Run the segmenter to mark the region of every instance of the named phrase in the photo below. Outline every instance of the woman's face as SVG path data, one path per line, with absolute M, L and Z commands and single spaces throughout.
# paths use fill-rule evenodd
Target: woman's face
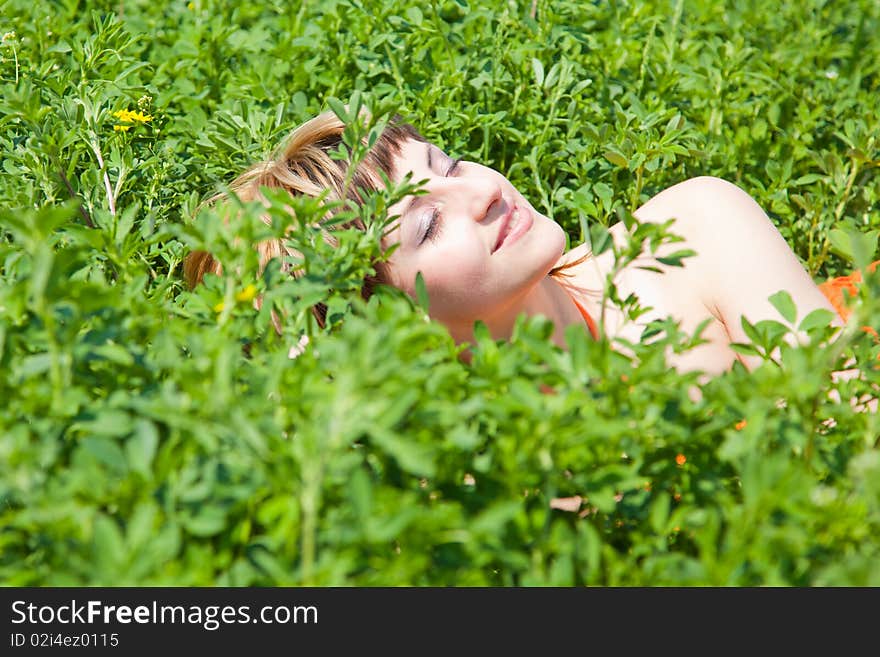
M 423 186 L 427 194 L 408 197 L 391 207 L 389 215 L 400 215 L 386 239 L 388 244 L 401 243 L 389 259 L 392 284 L 415 298 L 415 276 L 421 271 L 428 292 L 430 316 L 450 326 L 469 330 L 476 319 L 487 321 L 516 309 L 516 305 L 555 265 L 565 249 L 565 235 L 560 225 L 537 212 L 503 175 L 492 169 L 472 162 L 454 161 L 434 145 L 407 139 L 395 161 L 395 176 L 399 181 L 409 171 L 414 181 L 428 180 Z

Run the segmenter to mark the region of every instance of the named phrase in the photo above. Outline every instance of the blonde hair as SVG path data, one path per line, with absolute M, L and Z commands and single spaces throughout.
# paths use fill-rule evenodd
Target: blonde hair
M 393 174 L 394 156 L 399 154 L 402 143 L 408 139 L 426 141 L 411 125 L 402 122 L 399 116 L 393 117 L 376 142 L 356 168 L 347 186 L 346 182 L 350 162 L 331 158 L 330 154 L 341 144 L 345 125 L 333 112 L 325 112 L 296 128 L 277 152 L 268 160 L 252 166 L 233 181 L 228 188 L 242 201 L 264 200 L 259 188 L 283 189 L 293 196 L 317 197 L 325 193 L 327 202 L 347 200 L 362 204 L 364 192 L 377 191 L 381 185 L 380 171 L 390 178 Z M 222 274 L 222 265 L 207 251 L 194 251 L 186 256 L 183 265 L 184 278 L 191 289 L 200 283 L 207 273 Z M 260 272 L 274 258 L 299 256 L 282 239 L 269 239 L 254 245 L 259 254 Z M 377 284 L 389 281 L 387 265 L 377 261 L 374 265 L 376 274 L 365 278 L 360 295 L 366 300 L 371 296 Z M 327 307 L 319 302 L 311 309 L 320 327 L 325 326 Z M 338 226 L 342 229 L 351 228 L 366 230 L 362 220 L 355 219 Z M 201 205 L 211 205 L 228 199 L 227 193 L 218 193 Z M 332 246 L 339 246 L 331 230 L 323 230 L 323 238 Z M 298 277 L 300 271 L 283 265 L 283 269 Z M 269 225 L 271 219 L 266 215 L 261 218 Z M 275 316 L 272 320 L 280 332 Z

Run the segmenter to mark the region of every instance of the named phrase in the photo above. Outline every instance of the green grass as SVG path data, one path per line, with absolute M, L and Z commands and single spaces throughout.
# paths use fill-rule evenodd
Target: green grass
M 549 342 L 550 325 L 539 317 L 520 322 L 511 342 L 479 336 L 468 366 L 443 327 L 426 321 L 419 305 L 390 291 L 364 305 L 355 292 L 377 249 L 369 236 L 343 235 L 346 248 L 331 252 L 303 228 L 298 236 L 309 249 L 309 277 L 291 282 L 272 267 L 258 278 L 253 253 L 236 248 L 218 221 L 191 221 L 198 203 L 276 145 L 293 126 L 358 90 L 378 112 L 396 108 L 442 148 L 499 169 L 542 211 L 563 225 L 574 243 L 627 215 L 653 194 L 692 175 L 717 175 L 737 183 L 757 199 L 817 281 L 874 257 L 880 225 L 880 7 L 872 0 L 836 2 L 537 2 L 534 17 L 531 2 L 221 2 L 0 2 L 4 35 L 0 55 L 0 582 L 10 585 L 880 585 L 880 419 L 854 411 L 846 401 L 880 383 L 879 346 L 857 328 L 880 320 L 880 281 L 865 284 L 853 329 L 827 348 L 828 327 L 812 328 L 813 344 L 794 350 L 781 341 L 789 322 L 759 323 L 752 335 L 763 350 L 781 344 L 781 358 L 749 374 L 739 367 L 705 385 L 699 404 L 686 397 L 695 377 L 667 371 L 662 351 L 690 341 L 667 322 L 654 343 L 637 345 L 635 362 L 571 329 L 565 352 Z M 179 266 L 188 249 L 202 246 L 243 269 L 243 278 L 213 277 L 192 293 L 184 289 Z M 854 357 L 865 379 L 833 385 L 829 373 Z M 324 332 L 308 324 L 308 306 L 326 300 L 332 320 Z M 551 498 L 584 497 L 580 514 L 550 509 Z M 119 110 L 140 111 L 151 119 L 120 131 Z M 267 301 L 260 313 L 245 300 L 250 279 Z M 249 210 L 240 232 L 251 239 L 265 230 Z M 304 331 L 313 343 L 296 361 L 286 355 Z M 288 317 L 281 338 L 270 328 L 270 307 Z

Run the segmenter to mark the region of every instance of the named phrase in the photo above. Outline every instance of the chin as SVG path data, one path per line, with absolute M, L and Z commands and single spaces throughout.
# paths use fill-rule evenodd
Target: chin
M 540 232 L 536 232 L 533 236 L 533 242 L 530 246 L 530 253 L 521 260 L 522 266 L 521 273 L 523 277 L 521 284 L 526 288 L 530 288 L 544 279 L 557 264 L 565 251 L 566 241 L 566 236 L 562 227 L 548 219 L 546 224 L 542 221 Z
M 566 235 L 564 230 L 559 224 L 547 218 L 549 224 L 546 236 L 542 235 L 540 240 L 542 244 L 546 244 L 547 250 L 547 256 L 549 264 L 547 268 L 548 273 L 555 265 L 561 256 L 565 253 L 566 243 Z

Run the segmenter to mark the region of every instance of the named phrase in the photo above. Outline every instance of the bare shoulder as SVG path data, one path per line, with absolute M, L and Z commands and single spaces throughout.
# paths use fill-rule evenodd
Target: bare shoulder
M 664 221 L 676 214 L 687 214 L 689 210 L 697 218 L 704 221 L 710 221 L 724 216 L 715 211 L 740 206 L 758 206 L 753 198 L 744 190 L 732 182 L 713 176 L 700 176 L 691 178 L 671 186 L 655 195 L 634 213 L 639 220 L 653 222 Z
M 763 319 L 780 320 L 780 315 L 769 299 L 781 290 L 787 292 L 795 303 L 798 321 L 817 308 L 834 310 L 772 221 L 756 201 L 743 189 L 720 178 L 701 177 L 685 181 L 658 194 L 635 213 L 640 221 L 664 221 L 675 217 L 671 230 L 685 238 L 685 244 L 697 253 L 682 269 L 682 279 L 724 325 L 732 342 L 748 342 L 741 325 L 743 317 L 754 323 Z
M 687 354 L 688 361 L 675 363 L 677 367 L 702 369 L 708 372 L 718 372 L 727 368 L 736 357 L 728 343 L 748 341 L 741 327 L 742 316 L 753 322 L 780 317 L 768 298 L 780 290 L 787 290 L 797 306 L 799 318 L 819 307 L 833 310 L 765 212 L 747 192 L 736 185 L 719 178 L 705 176 L 690 179 L 663 190 L 635 211 L 634 216 L 641 222 L 665 223 L 672 220 L 668 230 L 681 240 L 664 244 L 652 253 L 645 242 L 639 256 L 620 270 L 610 250 L 591 259 L 588 267 L 578 267 L 579 283 L 602 285 L 608 275 L 615 272 L 615 283 L 623 299 L 631 293 L 638 297 L 642 306 L 652 308 L 634 324 L 610 321 L 604 328 L 608 334 L 637 339 L 638 324 L 670 315 L 681 321 L 683 330 L 690 332 L 703 320 L 711 318 L 707 338 L 711 342 Z M 681 266 L 666 265 L 656 259 L 684 248 L 696 254 L 684 259 Z M 632 237 L 621 222 L 608 229 L 617 247 L 624 247 Z M 567 253 L 569 261 L 586 252 L 580 247 Z
M 687 247 L 697 251 L 702 242 L 716 239 L 720 222 L 730 223 L 730 217 L 739 215 L 727 211 L 733 207 L 748 206 L 757 207 L 753 199 L 743 190 L 732 183 L 720 178 L 701 175 L 676 184 L 658 193 L 633 213 L 639 222 L 662 223 L 674 220 L 669 230 L 673 235 L 682 238 L 682 242 L 672 242 L 663 246 L 653 255 L 662 256 Z M 626 247 L 629 239 L 625 225 L 617 222 L 608 229 L 615 244 L 620 248 Z M 557 264 L 561 264 L 573 261 L 589 252 L 589 245 L 583 243 L 564 254 Z M 639 259 L 637 266 L 646 264 L 644 257 Z
M 635 211 L 634 215 L 640 222 L 661 223 L 674 220 L 668 230 L 682 241 L 665 243 L 652 255 L 661 257 L 682 249 L 689 249 L 697 254 L 683 260 L 683 266 L 677 267 L 654 264 L 666 274 L 668 279 L 688 288 L 691 294 L 698 295 L 704 306 L 715 311 L 720 295 L 724 293 L 722 282 L 736 269 L 736 259 L 742 256 L 744 251 L 762 251 L 762 242 L 772 241 L 778 246 L 781 237 L 767 216 L 753 198 L 744 190 L 727 180 L 710 176 L 700 176 L 683 181 L 660 192 Z
M 740 234 L 759 223 L 769 225 L 769 220 L 755 201 L 747 192 L 731 182 L 713 176 L 701 176 L 686 180 L 661 191 L 634 212 L 634 216 L 641 222 L 662 223 L 675 219 L 669 231 L 681 237 L 699 253 L 700 249 L 694 247 L 702 246 L 704 251 L 710 250 L 733 235 Z M 673 246 L 670 250 L 677 250 L 682 247 Z

